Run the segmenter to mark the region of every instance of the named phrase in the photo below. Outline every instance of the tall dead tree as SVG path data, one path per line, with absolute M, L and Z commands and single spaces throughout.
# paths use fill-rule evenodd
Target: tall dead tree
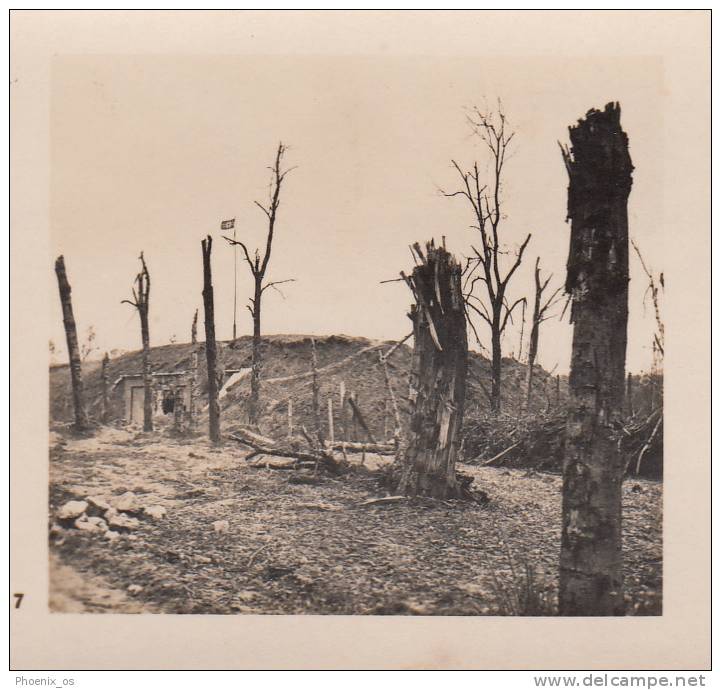
M 69 358 L 69 364 L 73 394 L 75 421 L 74 426 L 79 431 L 86 430 L 89 426 L 89 422 L 85 403 L 84 388 L 82 377 L 81 360 L 78 343 L 77 330 L 73 312 L 71 294 L 71 287 L 67 279 L 64 258 L 61 254 L 55 261 L 55 270 L 57 277 Z
M 569 130 L 571 148 L 561 146 L 569 177 L 568 214 L 572 226 L 565 288 L 571 299 L 571 318 L 574 328 L 569 386 L 570 390 L 563 475 L 562 528 L 559 605 L 561 615 L 622 615 L 624 611 L 621 545 L 621 486 L 624 464 L 620 450 L 619 431 L 622 427 L 627 336 L 629 263 L 627 200 L 631 189 L 633 167 L 628 149 L 628 139 L 620 124 L 620 106 L 609 102 L 603 111 L 591 110 Z
M 188 413 L 190 430 L 194 429 L 196 420 L 197 413 L 196 409 L 197 403 L 197 395 L 198 357 L 197 331 L 198 309 L 195 309 L 191 327 L 191 368 L 189 380 L 189 408 Z
M 254 293 L 247 307 L 251 314 L 253 321 L 251 392 L 248 405 L 248 419 L 251 426 L 257 427 L 259 414 L 261 363 L 261 328 L 262 298 L 265 291 L 271 287 L 277 290 L 278 285 L 294 281 L 294 279 L 264 282 L 270 261 L 282 185 L 286 176 L 292 169 L 282 170 L 282 163 L 287 147 L 279 143 L 274 163 L 271 167 L 270 197 L 266 206 L 257 201 L 254 202 L 263 212 L 267 218 L 268 225 L 265 249 L 262 258 L 257 248 L 252 259 L 246 244 L 229 237 L 223 236 L 230 244 L 240 246 L 254 281 Z
M 150 357 L 149 332 L 149 307 L 150 277 L 142 250 L 139 257 L 141 264 L 141 269 L 136 277 L 132 288 L 133 300 L 123 300 L 122 303 L 126 303 L 136 308 L 140 318 L 142 347 L 142 369 L 144 389 L 143 422 L 143 428 L 145 432 L 153 430 L 153 404 L 152 375 Z
M 548 287 L 552 274 L 542 281 L 540 271 L 540 257 L 537 257 L 534 270 L 535 288 L 534 304 L 528 348 L 526 383 L 526 406 L 530 408 L 533 380 L 533 369 L 538 351 L 540 324 L 549 318 L 547 313 L 558 301 L 562 287 L 560 286 L 543 302 L 543 293 Z
M 209 425 L 209 438 L 215 444 L 220 443 L 220 411 L 218 395 L 217 364 L 217 353 L 215 335 L 214 310 L 214 298 L 212 282 L 211 262 L 212 238 L 209 234 L 201 243 L 202 249 L 204 286 L 202 291 L 205 319 L 205 332 L 206 340 L 205 345 L 207 369 Z
M 102 406 L 101 419 L 103 424 L 107 424 L 109 417 L 109 374 L 108 370 L 109 362 L 109 357 L 107 351 L 104 355 L 102 362 L 101 374 L 102 386 Z
M 660 295 L 664 288 L 664 273 L 659 273 L 657 278 L 653 272 L 647 265 L 643 257 L 637 244 L 631 239 L 631 243 L 641 264 L 643 270 L 648 280 L 648 285 L 644 297 L 644 305 L 645 307 L 646 297 L 650 295 L 654 311 L 656 323 L 656 331 L 653 336 L 652 346 L 654 358 L 653 361 L 653 369 L 656 373 L 661 367 L 664 355 L 664 349 L 665 331 L 660 308 Z
M 491 333 L 491 363 L 492 378 L 490 396 L 491 409 L 495 412 L 501 411 L 502 336 L 514 309 L 525 301 L 523 297 L 508 305 L 508 284 L 522 262 L 523 254 L 531 238 L 529 233 L 517 250 L 510 266 L 505 273 L 501 263 L 501 256 L 507 253 L 500 241 L 501 222 L 503 218 L 501 195 L 505 161 L 514 132 L 508 130 L 508 124 L 500 103 L 496 114 L 485 114 L 476 107 L 468 117 L 468 122 L 490 153 L 490 180 L 485 184 L 477 160 L 473 164 L 472 170 L 466 171 L 453 159 L 452 164 L 461 179 L 462 185 L 458 191 L 443 194 L 449 197 L 459 196 L 465 198 L 471 206 L 474 222 L 472 227 L 479 233 L 481 248 L 472 247 L 475 256 L 468 260 L 465 272 L 464 289 L 466 306 L 489 326 Z M 475 287 L 480 281 L 486 287 L 482 290 L 483 298 L 476 294 Z
M 462 497 L 466 491 L 455 472 L 464 412 L 468 349 L 465 312 L 462 290 L 462 267 L 444 247 L 436 247 L 432 241 L 426 245 L 425 256 L 417 243 L 413 247 L 420 261 L 409 277 L 401 273 L 415 299 L 409 315 L 413 323 L 414 347 L 411 381 L 411 401 L 413 406 L 407 443 L 396 460 L 397 492 L 408 495 L 427 495 L 439 498 Z

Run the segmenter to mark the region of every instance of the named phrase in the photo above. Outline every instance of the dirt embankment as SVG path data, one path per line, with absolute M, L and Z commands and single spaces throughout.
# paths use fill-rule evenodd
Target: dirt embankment
M 394 425 L 391 405 L 378 357 L 380 352 L 387 352 L 395 342 L 341 336 L 315 337 L 318 360 L 322 423 L 328 436 L 327 400 L 332 399 L 335 436 L 348 440 L 367 440 L 360 425 L 354 422 L 349 409 L 341 410 L 339 403 L 341 382 L 345 385 L 346 395 L 355 394 L 358 405 L 374 437 L 379 440 L 390 438 Z M 312 428 L 311 335 L 278 335 L 264 337 L 261 400 L 261 433 L 272 436 L 285 436 L 288 428 L 288 400 L 293 400 L 294 429 Z M 484 416 L 489 409 L 486 391 L 490 390 L 490 362 L 482 355 L 470 353 L 465 418 L 470 422 Z M 69 373 L 65 365 L 50 368 L 50 412 L 52 421 L 71 421 L 73 415 Z M 403 344 L 388 361 L 391 383 L 406 423 L 409 414 L 408 396 L 411 349 Z M 152 369 L 157 372 L 173 372 L 190 370 L 192 358 L 192 345 L 175 344 L 151 348 Z M 249 376 L 232 385 L 221 401 L 223 425 L 226 429 L 247 422 L 246 404 L 249 391 Z M 522 405 L 526 367 L 513 359 L 504 359 L 503 390 L 504 410 L 517 414 Z M 560 401 L 556 400 L 555 379 L 538 367 L 531 411 L 545 410 L 565 403 L 566 380 L 561 380 Z M 251 360 L 251 338 L 244 337 L 220 345 L 220 360 L 225 371 L 249 368 Z M 84 364 L 84 377 L 91 416 L 99 419 L 102 399 L 102 385 L 100 367 L 96 361 Z M 142 370 L 140 351 L 125 354 L 109 362 L 109 376 L 111 387 L 122 374 L 137 374 Z M 207 381 L 204 347 L 200 342 L 198 359 L 201 406 L 206 403 Z M 111 419 L 118 420 L 123 417 L 123 404 L 120 387 L 115 387 L 110 394 Z

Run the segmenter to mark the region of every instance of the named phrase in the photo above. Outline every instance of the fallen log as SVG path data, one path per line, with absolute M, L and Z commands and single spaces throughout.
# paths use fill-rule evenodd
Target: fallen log
M 287 469 L 292 470 L 311 467 L 315 467 L 315 461 L 304 460 L 300 460 L 296 458 L 277 456 L 268 456 L 261 454 L 248 465 L 255 468 L 261 468 L 283 470 Z
M 338 441 L 330 444 L 326 443 L 326 448 L 329 448 L 333 450 L 358 451 L 370 453 L 385 454 L 391 454 L 395 452 L 395 445 L 392 443 L 375 443 L 347 442 Z
M 289 458 L 319 464 L 334 472 L 339 471 L 344 464 L 337 459 L 328 451 L 307 451 L 280 445 L 272 440 L 245 429 L 239 429 L 232 433 L 228 434 L 228 438 L 248 446 L 253 449 L 255 455 L 259 454 L 277 456 L 288 459 Z M 259 466 L 266 466 L 266 462 Z M 285 465 L 283 469 L 289 468 Z

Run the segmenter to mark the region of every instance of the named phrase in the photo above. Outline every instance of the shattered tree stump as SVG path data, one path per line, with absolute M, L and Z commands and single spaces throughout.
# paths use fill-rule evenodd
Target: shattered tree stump
M 432 241 L 427 244 L 425 257 L 418 243 L 413 246 L 421 262 L 409 278 L 402 274 L 412 291 L 416 301 L 409 315 L 413 323 L 414 347 L 411 377 L 411 400 L 413 408 L 407 442 L 397 458 L 391 476 L 397 478 L 397 493 L 407 495 L 424 495 L 442 499 L 468 497 L 467 480 L 461 481 L 455 469 L 463 420 L 468 350 L 465 313 L 461 284 L 462 266 L 442 247 L 436 247 Z
M 628 228 L 627 201 L 631 188 L 633 167 L 628 151 L 628 138 L 621 128 L 619 104 L 609 103 L 603 111 L 592 110 L 570 130 L 571 149 L 561 149 L 569 176 L 568 217 L 571 221 L 571 239 L 565 290 L 572 298 L 571 320 L 574 325 L 563 475 L 563 495 L 559 606 L 561 615 L 624 615 L 621 545 L 621 487 L 624 465 L 619 439 L 623 413 L 628 310 Z

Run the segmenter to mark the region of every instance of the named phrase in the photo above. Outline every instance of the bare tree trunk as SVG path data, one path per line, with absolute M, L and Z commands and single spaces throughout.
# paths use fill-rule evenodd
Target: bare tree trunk
M 148 318 L 149 310 L 150 277 L 142 250 L 139 257 L 141 264 L 141 270 L 136 276 L 132 290 L 133 300 L 124 300 L 120 303 L 128 303 L 135 308 L 139 315 L 141 326 L 142 354 L 142 371 L 144 387 L 144 419 L 143 428 L 145 432 L 153 430 L 153 393 L 149 338 L 149 322 Z
M 455 470 L 463 419 L 468 349 L 464 303 L 461 287 L 461 266 L 443 247 L 436 248 L 432 242 L 427 244 L 425 257 L 417 250 L 423 261 L 407 280 L 417 302 L 410 307 L 414 330 L 414 368 L 412 375 L 415 397 L 407 448 L 399 455 L 400 473 L 398 492 L 408 495 L 427 495 L 439 498 L 460 497 L 464 492 Z
M 622 615 L 624 611 L 621 545 L 621 484 L 624 467 L 617 436 L 622 421 L 628 308 L 628 228 L 627 201 L 631 186 L 632 167 L 626 134 L 621 129 L 619 104 L 609 103 L 603 112 L 592 110 L 570 130 L 571 150 L 562 150 L 570 180 L 568 192 L 568 216 L 571 221 L 571 240 L 565 291 L 572 297 L 571 319 L 574 326 L 564 464 L 559 606 L 561 615 Z
M 548 318 L 545 313 L 556 304 L 562 289 L 560 285 L 543 303 L 542 298 L 544 292 L 548 286 L 553 275 L 549 275 L 544 281 L 541 280 L 540 259 L 537 256 L 534 272 L 535 289 L 534 294 L 534 304 L 528 350 L 528 360 L 526 384 L 526 409 L 530 408 L 533 384 L 533 369 L 538 352 L 540 328 L 541 323 Z M 550 397 L 548 402 L 550 410 Z
M 188 423 L 191 431 L 195 429 L 197 413 L 196 406 L 197 395 L 198 361 L 197 328 L 198 311 L 196 308 L 194 315 L 191 328 L 191 368 L 189 380 L 189 404 L 188 415 L 189 419 Z
M 107 351 L 104 355 L 102 362 L 101 376 L 102 382 L 102 408 L 101 419 L 103 424 L 107 424 L 109 419 L 109 371 L 108 373 L 109 357 Z
M 253 329 L 251 375 L 251 392 L 248 405 L 248 419 L 250 427 L 257 428 L 259 419 L 261 360 L 261 348 L 262 344 L 261 337 L 261 314 L 262 276 L 256 276 L 255 281 L 255 288 L 252 312 L 253 318 Z
M 560 375 L 558 374 L 556 375 L 555 390 L 555 403 L 557 408 L 560 408 Z
M 270 187 L 270 197 L 267 207 L 256 201 L 256 206 L 261 209 L 268 219 L 268 229 L 266 237 L 266 247 L 261 259 L 260 251 L 256 250 L 254 260 L 245 243 L 229 237 L 224 237 L 233 247 L 241 246 L 244 258 L 254 279 L 254 294 L 248 307 L 253 319 L 251 390 L 248 406 L 248 421 L 250 426 L 257 429 L 259 420 L 261 359 L 261 302 L 264 291 L 271 287 L 279 291 L 278 286 L 285 283 L 294 282 L 295 279 L 264 282 L 270 261 L 278 210 L 280 203 L 280 193 L 283 181 L 290 170 L 282 170 L 282 161 L 287 147 L 280 142 L 272 169 L 272 179 Z
M 142 357 L 142 364 L 144 391 L 144 398 L 143 415 L 144 419 L 143 426 L 144 431 L 148 432 L 153 430 L 153 394 L 152 375 L 150 357 L 148 311 L 146 303 L 144 308 L 139 309 L 141 325 L 141 332 L 143 352 Z
M 497 413 L 501 412 L 501 384 L 502 362 L 501 340 L 500 317 L 500 312 L 497 317 L 494 315 L 492 327 L 492 335 L 491 339 L 492 345 L 491 391 L 491 396 L 490 403 L 492 412 Z
M 523 359 L 523 339 L 525 326 L 526 316 L 526 311 L 527 303 L 525 300 L 522 304 L 522 312 L 520 333 L 519 342 L 518 358 L 518 362 L 521 363 Z
M 71 294 L 71 287 L 67 279 L 64 261 L 64 257 L 60 255 L 55 262 L 55 270 L 58 282 L 68 353 L 72 387 L 75 418 L 75 428 L 80 431 L 85 430 L 89 427 L 89 423 L 85 401 L 81 367 L 81 361 L 78 344 L 77 331 L 73 312 Z
M 629 372 L 627 376 L 626 393 L 626 414 L 629 419 L 634 416 L 633 399 L 633 383 L 632 374 Z
M 220 443 L 220 412 L 218 396 L 217 363 L 217 355 L 215 335 L 214 312 L 214 301 L 212 281 L 211 262 L 212 238 L 209 234 L 206 239 L 201 242 L 203 258 L 203 269 L 204 285 L 202 293 L 205 317 L 205 332 L 206 340 L 205 344 L 207 368 L 209 424 L 209 438 L 215 444 Z
M 532 317 L 527 359 L 526 398 L 526 407 L 530 408 L 533 380 L 533 369 L 537 354 L 541 304 L 541 298 L 542 288 L 540 278 L 539 259 L 537 258 L 534 271 L 535 285 L 534 307 Z

